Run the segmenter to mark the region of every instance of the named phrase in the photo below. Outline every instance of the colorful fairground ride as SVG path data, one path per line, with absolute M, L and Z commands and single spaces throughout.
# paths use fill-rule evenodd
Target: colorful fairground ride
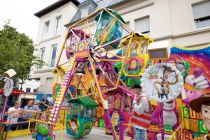
M 54 128 L 59 117 L 59 112 L 65 99 L 67 99 L 67 94 L 69 105 L 66 120 L 66 130 L 69 135 L 74 138 L 80 138 L 90 133 L 94 125 L 95 119 L 103 117 L 105 118 L 106 131 L 112 134 L 114 140 L 123 140 L 125 136 L 132 137 L 132 129 L 133 125 L 130 122 L 130 116 L 132 116 L 132 102 L 136 96 L 132 89 L 133 86 L 141 84 L 142 90 L 150 100 L 151 104 L 156 105 L 157 108 L 153 110 L 155 116 L 152 121 L 153 123 L 148 131 L 148 137 L 151 139 L 156 139 L 161 135 L 162 139 L 169 135 L 170 139 L 179 139 L 184 137 L 183 117 L 178 118 L 175 113 L 179 106 L 183 106 L 178 96 L 185 90 L 183 87 L 185 80 L 183 76 L 184 70 L 189 71 L 189 62 L 183 58 L 181 53 L 185 53 L 189 54 L 193 52 L 180 51 L 174 48 L 170 51 L 170 46 L 166 43 L 153 44 L 152 40 L 149 36 L 133 32 L 126 25 L 123 19 L 116 11 L 106 8 L 102 8 L 87 17 L 80 20 L 70 26 L 60 53 L 56 67 L 53 71 L 56 81 L 53 86 L 53 94 L 55 101 L 54 105 L 50 110 L 49 116 L 39 125 L 45 125 L 44 129 L 50 130 L 45 133 L 44 138 L 55 139 L 53 132 Z M 166 109 L 172 110 L 172 119 L 167 120 L 163 114 Z M 36 136 L 42 136 L 42 132 L 36 131 Z M 164 77 L 169 77 L 168 81 L 162 82 Z M 196 85 L 191 80 L 190 84 Z M 167 70 L 168 75 L 164 76 Z M 205 77 L 205 78 L 208 83 L 208 77 Z M 209 59 L 208 55 L 204 59 Z M 178 58 L 181 58 L 178 64 Z M 176 59 L 168 59 L 171 57 Z M 206 84 L 205 88 L 209 88 Z M 170 57 L 170 52 L 173 54 Z
M 147 47 L 153 40 L 148 36 L 132 32 L 126 25 L 122 17 L 114 10 L 103 8 L 83 19 L 77 22 L 69 28 L 61 53 L 58 60 L 56 69 L 52 72 L 55 74 L 57 81 L 53 86 L 55 102 L 47 121 L 49 126 L 53 128 L 57 120 L 59 110 L 63 101 L 67 93 L 69 96 L 69 109 L 66 122 L 66 129 L 68 134 L 75 138 L 79 138 L 89 134 L 94 124 L 94 120 L 98 117 L 105 117 L 110 130 L 113 134 L 114 139 L 118 139 L 118 134 L 112 126 L 110 115 L 110 110 L 108 111 L 110 107 L 114 110 L 120 113 L 127 109 L 119 109 L 119 106 L 124 106 L 131 112 L 132 101 L 135 96 L 134 94 L 127 85 L 132 84 L 132 80 L 137 81 L 140 85 L 139 79 L 148 64 L 149 60 L 147 52 Z M 113 97 L 114 102 L 107 101 L 107 99 Z M 128 103 L 125 104 L 119 99 L 122 99 Z M 119 96 L 114 96 L 115 92 L 118 92 Z M 126 120 L 129 120 L 129 116 L 126 116 Z M 95 29 L 90 25 L 94 24 Z M 115 108 L 111 105 L 111 104 L 115 104 Z

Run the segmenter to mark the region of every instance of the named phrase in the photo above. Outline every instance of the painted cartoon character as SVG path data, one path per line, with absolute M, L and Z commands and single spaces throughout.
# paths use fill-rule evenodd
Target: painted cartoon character
M 182 74 L 183 78 L 184 78 L 186 83 L 196 88 L 196 89 L 200 89 L 200 90 L 209 88 L 210 87 L 210 83 L 206 76 L 205 77 L 203 69 L 199 67 L 195 67 L 192 74 L 188 74 L 190 73 L 190 63 L 188 61 L 178 60 L 176 61 L 175 59 L 171 58 L 172 61 L 173 59 L 176 65 L 176 67 Z
M 184 79 L 185 79 L 187 75 L 189 75 L 190 70 L 190 66 L 189 62 L 181 60 L 177 60 L 176 63 L 176 68 L 181 72 Z
M 200 97 L 202 94 L 202 92 L 198 90 L 194 90 L 192 91 L 183 89 L 181 93 L 182 97 L 182 101 L 185 103 L 186 103 L 187 106 L 189 106 L 191 101 L 196 99 Z
M 171 100 L 173 101 L 165 102 L 164 101 L 163 108 L 163 113 L 164 123 L 164 127 L 168 126 L 174 130 L 178 127 L 178 113 L 176 109 L 176 106 L 175 101 Z
M 154 82 L 156 90 L 158 91 L 158 96 L 159 98 L 163 99 L 164 95 L 165 96 L 167 100 L 168 98 L 169 90 L 169 86 L 171 85 L 175 85 L 178 81 L 178 76 L 176 73 L 176 81 L 174 82 L 169 82 L 169 77 L 172 72 L 176 72 L 174 71 L 173 71 L 171 67 L 166 66 L 162 66 L 163 68 L 163 76 L 162 80 L 158 80 Z M 159 89 L 158 85 L 159 83 L 160 87 Z
M 78 126 L 76 120 L 73 119 L 69 121 L 68 124 L 69 128 L 71 128 L 75 135 L 76 133 L 77 135 L 78 130 Z
M 190 106 L 193 110 L 199 113 L 200 113 L 201 117 L 203 120 L 205 125 L 208 130 L 208 132 L 205 136 L 193 139 L 196 140 L 210 140 L 210 93 L 206 93 L 208 94 L 204 94 L 200 97 L 192 101 L 191 100 Z
M 196 67 L 193 72 L 193 75 L 188 75 L 185 80 L 187 81 L 185 82 L 193 86 L 198 89 L 206 89 L 210 87 L 209 81 L 208 80 L 205 76 L 202 68 L 198 67 Z
M 142 68 L 143 64 L 143 62 L 137 58 L 130 58 L 126 63 L 124 68 L 126 73 L 129 74 L 135 74 L 133 75 L 139 74 Z
M 136 70 L 138 65 L 136 60 L 134 59 L 130 61 L 129 70 Z
M 119 113 L 114 111 L 111 118 L 111 122 L 113 123 L 113 126 L 116 132 L 119 132 L 119 123 L 120 117 Z
M 162 103 L 164 104 L 159 103 L 158 106 L 152 114 L 152 115 L 151 119 L 152 117 L 151 123 L 153 124 L 160 125 L 161 123 L 161 118 L 163 112 L 164 127 L 165 126 L 169 126 L 170 124 L 170 129 L 171 127 L 174 131 L 178 126 L 178 114 L 176 109 L 176 105 L 174 100 L 173 100 L 168 102 Z

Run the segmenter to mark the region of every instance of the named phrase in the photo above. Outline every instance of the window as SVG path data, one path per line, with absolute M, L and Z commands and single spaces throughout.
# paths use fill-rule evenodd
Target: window
M 56 55 L 57 48 L 57 44 L 53 44 L 55 45 L 52 45 L 52 53 L 50 63 L 50 67 L 54 67 L 55 63 Z
M 150 23 L 149 16 L 145 17 L 135 20 L 135 30 L 140 33 L 145 34 L 149 34 L 150 32 Z
M 41 48 L 40 51 L 40 60 L 44 61 L 45 49 L 46 48 Z M 39 67 L 39 69 L 41 69 L 43 65 L 41 64 Z
M 31 89 L 32 88 L 26 88 L 26 92 L 30 93 Z
M 204 28 L 206 27 L 210 27 L 210 1 L 208 0 L 209 1 L 205 1 L 192 5 L 193 13 L 194 20 L 196 25 L 196 29 Z
M 55 18 L 55 26 L 54 35 L 56 35 L 60 33 L 60 25 L 61 19 L 61 15 Z
M 46 83 L 44 91 L 45 94 L 51 94 L 52 92 L 51 88 L 52 90 L 53 79 L 52 78 L 46 78 L 45 85 Z
M 50 21 L 48 21 L 44 23 L 43 33 L 42 38 L 42 39 L 46 39 L 48 35 L 50 23 Z
M 83 18 L 87 16 L 89 11 L 89 9 L 90 8 L 86 7 L 82 9 L 81 12 L 81 18 Z
M 37 91 L 37 89 L 34 89 L 33 92 L 36 93 Z

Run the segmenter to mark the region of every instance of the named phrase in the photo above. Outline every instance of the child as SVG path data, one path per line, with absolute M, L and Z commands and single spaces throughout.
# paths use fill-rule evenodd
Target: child
M 133 104 L 133 113 L 131 117 L 131 123 L 133 123 L 134 127 L 134 139 L 137 140 L 146 140 L 147 138 L 147 131 L 150 125 L 151 117 L 151 113 L 149 108 L 150 104 L 148 98 L 141 92 L 141 88 L 140 85 L 134 85 L 133 90 L 137 95 L 136 99 L 134 99 Z

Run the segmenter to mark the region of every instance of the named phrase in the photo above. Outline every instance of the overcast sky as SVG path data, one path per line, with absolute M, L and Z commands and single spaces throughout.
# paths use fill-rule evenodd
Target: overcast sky
M 33 14 L 51 4 L 57 1 L 58 0 L 0 0 L 0 29 L 2 29 L 5 22 L 6 21 L 9 19 L 10 19 L 11 26 L 15 27 L 18 31 L 22 33 L 23 32 L 29 36 L 35 41 L 38 25 L 39 19 L 33 15 Z

